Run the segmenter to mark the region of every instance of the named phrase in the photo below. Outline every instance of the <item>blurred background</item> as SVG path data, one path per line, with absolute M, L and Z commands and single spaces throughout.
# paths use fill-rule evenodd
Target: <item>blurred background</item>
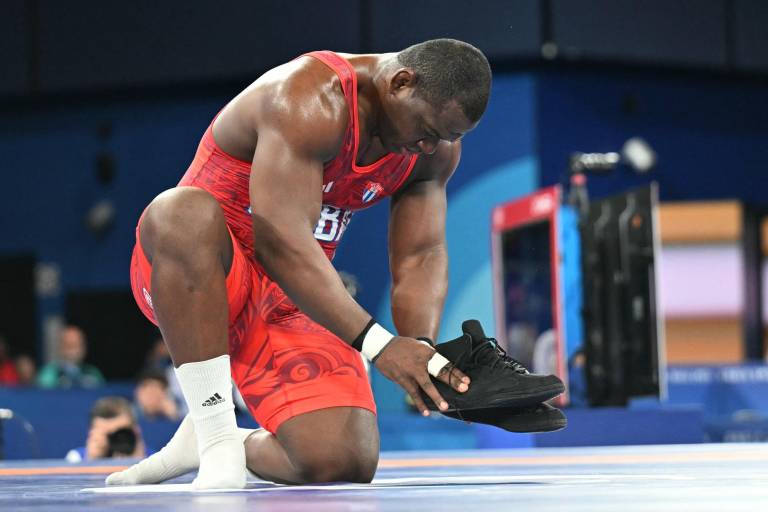
M 154 195 L 176 184 L 188 165 L 205 128 L 226 102 L 266 70 L 310 50 L 326 49 L 354 53 L 396 51 L 427 38 L 452 37 L 473 43 L 488 55 L 495 73 L 491 102 L 479 128 L 465 137 L 461 166 L 449 185 L 450 289 L 441 330 L 443 341 L 458 336 L 462 319 L 477 318 L 515 355 L 529 338 L 545 347 L 542 358 L 570 382 L 567 430 L 549 435 L 517 435 L 437 417 L 424 420 L 411 414 L 400 390 L 374 371 L 371 377 L 379 408 L 383 449 L 409 449 L 751 441 L 768 440 L 768 368 L 765 364 L 766 258 L 768 243 L 768 3 L 759 0 L 355 0 L 105 2 L 92 0 L 4 0 L 0 28 L 0 425 L 0 458 L 63 458 L 79 446 L 81 460 L 97 418 L 126 418 L 112 430 L 114 451 L 93 451 L 91 457 L 137 454 L 162 447 L 184 412 L 158 331 L 141 315 L 130 294 L 128 269 L 137 218 Z M 335 260 L 364 307 L 391 329 L 386 244 L 387 206 L 381 205 L 356 215 Z M 637 207 L 627 219 L 642 241 L 630 248 L 623 237 L 621 213 Z M 592 230 L 609 209 L 618 228 L 603 232 Z M 534 308 L 527 316 L 513 305 L 525 303 Z M 544 232 L 525 230 L 545 220 Z

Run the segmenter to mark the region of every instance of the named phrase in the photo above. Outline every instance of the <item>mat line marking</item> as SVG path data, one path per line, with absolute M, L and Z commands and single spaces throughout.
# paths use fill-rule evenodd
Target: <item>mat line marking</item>
M 0 476 L 27 476 L 50 475 L 92 474 L 108 474 L 117 471 L 125 470 L 128 466 L 62 466 L 60 467 L 32 468 L 0 468 Z
M 535 456 L 503 457 L 434 458 L 414 459 L 389 459 L 381 460 L 378 467 L 382 469 L 433 467 L 445 467 L 449 466 L 464 467 L 490 465 L 531 465 L 536 466 L 577 464 L 581 465 L 596 464 L 637 464 L 707 462 L 742 461 L 765 461 L 767 456 L 763 453 L 737 452 L 706 452 L 700 453 L 650 454 L 626 454 Z M 0 468 L 0 476 L 70 475 L 75 474 L 107 474 L 127 468 L 129 466 L 61 466 L 41 468 Z
M 637 482 L 661 481 L 666 482 L 695 482 L 698 477 L 690 475 L 666 474 L 613 474 L 598 473 L 585 475 L 540 474 L 526 475 L 522 474 L 512 475 L 476 475 L 387 478 L 376 478 L 369 484 L 337 483 L 306 485 L 283 485 L 260 481 L 251 483 L 244 489 L 223 489 L 200 491 L 194 489 L 192 483 L 124 486 L 111 486 L 80 489 L 84 493 L 119 495 L 135 494 L 194 493 L 271 492 L 342 491 L 383 491 L 401 489 L 427 488 L 461 486 L 465 487 L 480 486 L 553 484 L 562 486 L 585 485 L 607 485 Z M 740 481 L 744 480 L 742 476 L 735 476 Z

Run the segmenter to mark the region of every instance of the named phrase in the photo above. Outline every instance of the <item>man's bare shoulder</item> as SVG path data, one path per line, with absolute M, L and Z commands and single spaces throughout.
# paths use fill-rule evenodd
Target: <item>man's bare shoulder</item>
M 272 69 L 263 75 L 249 88 L 248 95 L 252 118 L 259 133 L 265 130 L 277 130 L 289 141 L 299 141 L 322 152 L 330 151 L 334 156 L 340 146 L 349 121 L 349 108 L 343 93 L 339 79 L 332 69 L 316 59 L 305 56 Z

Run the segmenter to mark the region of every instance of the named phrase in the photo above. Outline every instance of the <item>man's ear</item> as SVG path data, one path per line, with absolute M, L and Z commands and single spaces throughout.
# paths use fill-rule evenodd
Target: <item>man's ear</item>
M 415 86 L 416 82 L 416 74 L 411 68 L 399 68 L 392 77 L 390 81 L 390 92 L 394 93 L 398 92 L 402 89 Z

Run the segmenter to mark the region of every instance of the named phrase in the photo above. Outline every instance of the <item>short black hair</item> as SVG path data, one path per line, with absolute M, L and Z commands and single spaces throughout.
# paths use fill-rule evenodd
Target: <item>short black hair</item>
M 137 420 L 131 402 L 122 397 L 114 396 L 107 396 L 97 400 L 92 407 L 90 413 L 90 419 L 92 423 L 95 418 L 100 418 L 109 419 L 114 418 L 124 413 L 129 416 L 134 424 Z
M 169 388 L 169 383 L 165 373 L 161 370 L 153 368 L 147 368 L 140 373 L 137 379 L 137 385 L 139 385 L 146 381 L 154 380 L 158 382 L 165 388 Z
M 434 106 L 439 107 L 452 100 L 456 100 L 469 121 L 475 123 L 481 118 L 486 108 L 490 93 L 491 71 L 487 58 L 479 49 L 465 42 L 453 39 L 442 38 L 427 41 L 413 45 L 399 52 L 396 57 L 400 65 L 413 69 L 416 74 L 417 94 Z

